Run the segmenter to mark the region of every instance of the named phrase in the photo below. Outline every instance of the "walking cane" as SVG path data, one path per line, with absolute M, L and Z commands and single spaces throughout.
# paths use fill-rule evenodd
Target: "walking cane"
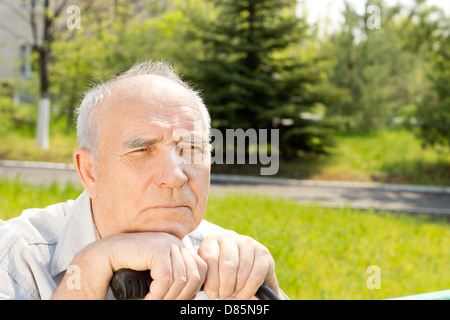
M 137 271 L 129 269 L 121 269 L 114 273 L 114 274 L 110 284 L 114 297 L 118 300 L 137 299 L 143 299 L 149 291 L 150 285 L 152 281 L 149 270 L 143 271 Z M 267 285 L 263 284 L 258 290 L 254 296 L 260 300 L 280 300 L 279 298 Z

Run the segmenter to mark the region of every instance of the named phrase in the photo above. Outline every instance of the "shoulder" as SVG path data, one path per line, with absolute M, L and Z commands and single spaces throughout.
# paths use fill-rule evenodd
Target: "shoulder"
M 0 220 L 0 284 L 0 295 L 1 299 L 9 299 L 26 298 L 37 299 L 38 297 L 37 291 L 35 290 L 28 280 L 26 276 L 22 275 L 22 271 L 28 269 L 31 261 L 29 261 L 34 259 L 32 251 L 23 236 L 9 224 Z
M 59 235 L 73 203 L 73 200 L 70 201 L 51 205 L 45 208 L 35 208 L 24 210 L 20 216 L 2 223 L 10 230 L 10 233 L 15 233 L 17 237 L 21 237 L 28 245 L 37 245 L 44 244 L 51 245 L 56 243 Z
M 44 282 L 50 291 L 51 283 L 47 285 L 49 277 L 48 270 L 52 255 L 57 245 L 60 235 L 63 231 L 66 219 L 70 214 L 73 200 L 67 202 L 51 205 L 42 209 L 30 209 L 24 210 L 20 216 L 6 221 L 0 220 L 0 296 L 13 298 L 40 299 L 43 285 Z

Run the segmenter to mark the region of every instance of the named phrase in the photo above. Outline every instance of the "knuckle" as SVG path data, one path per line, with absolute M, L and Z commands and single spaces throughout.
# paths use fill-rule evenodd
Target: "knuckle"
M 263 259 L 264 259 L 263 261 L 269 265 L 270 265 L 274 262 L 273 258 L 270 254 L 269 251 L 268 253 L 263 255 Z
M 202 282 L 200 281 L 202 280 L 200 274 L 197 272 L 193 273 L 190 277 L 190 281 L 191 280 L 196 283 Z
M 229 273 L 233 273 L 237 271 L 237 263 L 231 260 L 225 260 L 221 263 L 221 267 L 224 272 Z
M 248 280 L 248 281 L 252 286 L 256 287 L 260 287 L 264 282 L 265 277 L 259 274 L 255 274 L 257 275 L 252 275 Z
M 167 276 L 162 277 L 160 280 L 160 281 L 163 285 L 168 287 L 172 285 L 173 281 L 173 280 L 172 276 L 167 275 Z
M 241 236 L 242 238 L 241 237 L 243 244 L 250 245 L 253 243 L 257 242 L 252 238 L 248 236 Z
M 201 256 L 204 261 L 205 261 L 206 265 L 210 265 L 217 264 L 218 262 L 218 256 L 211 253 L 206 253 Z
M 174 284 L 180 286 L 185 286 L 187 282 L 187 277 L 185 276 L 179 276 L 175 279 Z
M 208 269 L 208 265 L 206 261 L 202 260 L 201 260 L 199 261 L 198 262 L 198 267 L 199 271 L 201 274 L 205 274 L 206 273 Z
M 263 247 L 256 253 L 256 255 L 258 259 L 261 263 L 265 263 L 269 265 L 272 265 L 274 262 L 274 260 L 270 252 L 267 248 Z
M 257 249 L 259 253 L 259 254 L 264 255 L 271 256 L 271 254 L 268 248 L 261 244 L 260 243 Z
M 236 277 L 238 282 L 246 282 L 249 276 L 249 272 L 246 272 L 240 268 L 239 268 L 237 272 L 237 276 Z

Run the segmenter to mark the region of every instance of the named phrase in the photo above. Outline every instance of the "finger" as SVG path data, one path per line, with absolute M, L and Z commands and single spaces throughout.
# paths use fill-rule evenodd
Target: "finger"
M 239 265 L 239 251 L 238 247 L 236 243 L 233 239 L 227 238 L 219 243 L 220 247 L 219 268 L 219 298 L 223 299 L 234 298 L 234 295 L 236 283 L 237 270 Z
M 198 287 L 196 290 L 195 294 L 196 294 L 200 291 L 204 284 L 206 277 L 208 268 L 207 264 L 198 254 L 194 254 L 193 257 L 197 266 L 197 269 L 199 273 L 200 277 L 198 285 Z
M 176 299 L 184 300 L 189 299 L 197 294 L 201 287 L 203 283 L 206 273 L 206 263 L 200 259 L 197 261 L 195 257 L 197 255 L 192 253 L 187 249 L 182 249 L 181 252 L 186 268 L 187 277 L 187 281 L 184 287 L 181 291 Z
M 237 272 L 235 292 L 239 292 L 245 285 L 250 274 L 252 270 L 255 256 L 255 251 L 254 247 L 249 244 L 251 243 L 244 242 L 239 245 L 239 264 Z
M 178 297 L 186 285 L 188 281 L 188 277 L 186 269 L 189 267 L 185 263 L 185 259 L 182 254 L 182 249 L 177 246 L 171 246 L 171 262 L 172 268 L 173 280 L 169 288 L 163 299 L 168 300 L 173 300 Z
M 257 291 L 260 287 L 265 281 L 268 276 L 271 272 L 271 257 L 267 255 L 255 254 L 253 265 L 253 267 L 247 280 L 243 287 L 238 293 L 235 298 L 238 300 L 247 300 L 253 298 Z
M 207 264 L 198 254 L 194 254 L 193 257 L 197 266 L 198 271 L 200 276 L 197 287 L 195 289 L 192 296 L 187 299 L 187 300 L 191 300 L 196 299 L 197 295 L 204 285 L 206 279 L 208 268 Z
M 206 262 L 207 266 L 206 279 L 204 284 L 203 289 L 205 293 L 210 299 L 214 299 L 218 298 L 219 293 L 219 264 L 220 246 L 216 240 L 207 238 L 203 242 L 200 247 L 198 251 L 198 255 Z
M 150 292 L 146 295 L 145 299 L 154 300 L 161 300 L 166 294 L 172 284 L 173 280 L 172 266 L 170 254 L 170 250 L 167 254 L 159 256 L 158 262 L 153 266 L 150 272 L 152 280 L 150 287 Z

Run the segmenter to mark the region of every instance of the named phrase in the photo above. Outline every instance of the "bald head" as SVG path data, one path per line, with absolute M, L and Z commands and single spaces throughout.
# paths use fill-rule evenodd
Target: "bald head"
M 97 130 L 97 140 L 98 155 L 101 160 L 103 149 L 107 149 L 112 145 L 111 141 L 123 140 L 124 142 L 137 141 L 140 132 L 144 132 L 153 125 L 158 125 L 170 127 L 172 140 L 176 140 L 176 129 L 187 128 L 200 128 L 201 132 L 196 132 L 205 143 L 209 141 L 206 124 L 203 122 L 201 109 L 196 98 L 191 91 L 171 80 L 160 76 L 150 75 L 141 75 L 119 80 L 116 84 L 109 95 L 104 98 L 96 107 L 94 112 L 93 123 Z
M 194 111 L 200 115 L 205 136 L 209 139 L 210 131 L 210 116 L 199 94 L 182 81 L 170 65 L 163 62 L 146 62 L 136 65 L 123 74 L 109 81 L 103 83 L 90 90 L 85 96 L 77 112 L 78 116 L 77 123 L 77 138 L 80 148 L 88 150 L 98 159 L 97 143 L 102 129 L 108 122 L 108 113 L 132 112 L 139 104 L 152 104 L 155 110 L 169 104 L 183 106 L 192 106 Z

